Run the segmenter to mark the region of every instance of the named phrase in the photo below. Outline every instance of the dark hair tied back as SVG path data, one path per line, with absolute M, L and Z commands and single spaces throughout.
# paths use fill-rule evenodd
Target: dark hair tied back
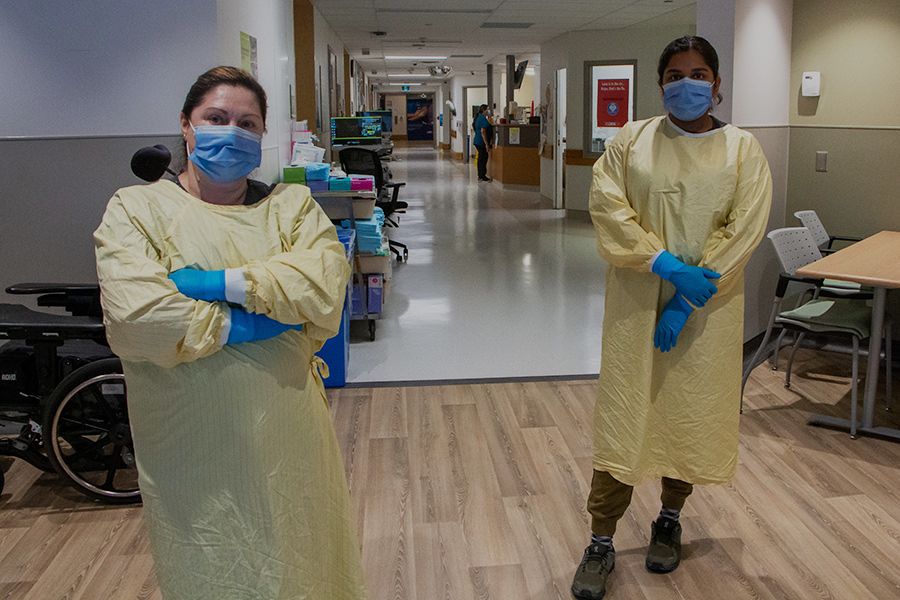
M 227 85 L 245 88 L 252 92 L 258 101 L 263 121 L 265 124 L 267 109 L 267 97 L 265 91 L 255 78 L 244 70 L 231 66 L 219 66 L 211 69 L 199 76 L 188 92 L 182 110 L 185 115 L 189 118 L 194 109 L 200 104 L 208 93 L 220 85 Z

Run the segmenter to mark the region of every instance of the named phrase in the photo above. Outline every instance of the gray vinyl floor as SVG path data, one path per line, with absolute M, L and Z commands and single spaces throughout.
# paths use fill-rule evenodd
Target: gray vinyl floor
M 504 190 L 499 183 L 478 183 L 473 167 L 443 158 L 434 149 L 412 147 L 395 149 L 396 160 L 391 163 L 395 181 L 407 181 L 400 198 L 411 204 L 393 237 L 409 246 L 409 263 L 396 265 L 383 320 L 378 321 L 375 342 L 369 342 L 361 322 L 353 324 L 349 382 L 358 383 L 577 375 L 599 372 L 604 264 L 596 252 L 592 227 L 586 219 L 566 218 L 564 211 L 552 210 L 536 191 Z

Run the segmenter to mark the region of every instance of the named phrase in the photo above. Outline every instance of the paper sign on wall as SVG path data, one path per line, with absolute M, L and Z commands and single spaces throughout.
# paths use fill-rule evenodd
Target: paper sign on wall
M 258 62 L 257 39 L 245 32 L 240 32 L 241 60 L 241 68 L 251 74 L 254 78 L 258 79 Z
M 520 128 L 516 127 L 510 127 L 509 130 L 509 145 L 520 145 Z
M 597 127 L 622 127 L 628 122 L 629 79 L 598 79 L 597 84 Z

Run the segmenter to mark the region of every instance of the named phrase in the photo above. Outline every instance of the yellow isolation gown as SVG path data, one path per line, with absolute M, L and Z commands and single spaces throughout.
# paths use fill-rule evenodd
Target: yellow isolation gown
M 314 352 L 338 330 L 350 268 L 332 225 L 304 185 L 278 185 L 268 197 L 251 206 L 218 206 L 201 201 L 167 180 L 120 190 L 112 198 L 94 238 L 108 340 L 124 365 L 130 415 L 144 507 L 159 584 L 165 600 L 344 600 L 364 598 L 360 558 L 340 452 L 331 422 Z M 180 294 L 166 275 L 187 265 L 207 270 L 244 267 L 247 284 L 246 310 L 305 327 L 265 341 L 223 346 L 226 305 L 193 300 Z
M 697 137 L 683 133 L 664 116 L 626 124 L 593 167 L 590 207 L 600 253 L 608 264 L 599 395 L 594 416 L 595 446 L 594 469 L 607 472 L 627 485 L 638 485 L 644 478 L 665 476 L 697 484 L 723 483 L 731 479 L 736 469 L 742 357 L 744 297 L 743 269 L 765 233 L 771 201 L 771 175 L 761 147 L 752 135 L 729 124 Z M 718 293 L 702 308 L 693 311 L 672 352 L 663 353 L 653 347 L 653 335 L 662 309 L 674 294 L 674 286 L 650 271 L 653 257 L 664 248 L 688 264 L 711 268 L 721 274 Z

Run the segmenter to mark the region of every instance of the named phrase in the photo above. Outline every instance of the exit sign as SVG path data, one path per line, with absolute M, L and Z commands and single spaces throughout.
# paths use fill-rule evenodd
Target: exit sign
M 401 87 L 401 91 L 405 92 L 409 92 L 410 90 L 410 86 L 408 85 L 402 85 Z

